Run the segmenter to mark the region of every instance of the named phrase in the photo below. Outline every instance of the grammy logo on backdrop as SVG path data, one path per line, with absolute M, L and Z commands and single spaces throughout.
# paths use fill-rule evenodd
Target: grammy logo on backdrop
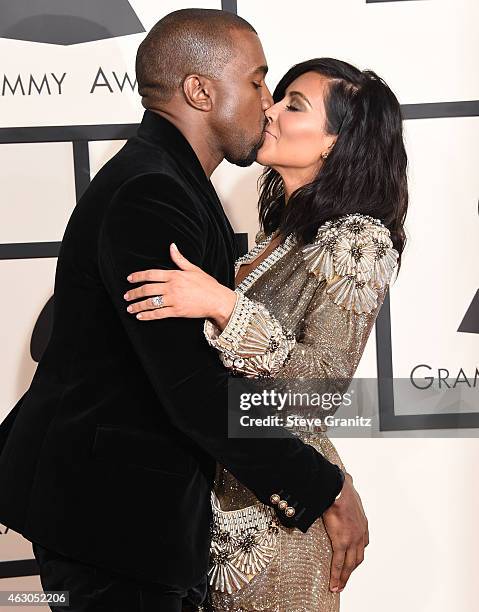
M 475 295 L 457 331 L 461 332 L 474 333 L 479 334 L 479 290 L 477 290 Z
M 479 288 L 475 294 L 470 305 L 467 310 L 461 323 L 457 331 L 459 332 L 474 333 L 479 334 Z
M 59 45 L 70 45 L 89 42 L 144 32 L 144 28 L 130 4 L 127 0 L 58 0 L 0 0 L 0 13 L 2 17 L 0 24 L 0 37 L 18 40 Z

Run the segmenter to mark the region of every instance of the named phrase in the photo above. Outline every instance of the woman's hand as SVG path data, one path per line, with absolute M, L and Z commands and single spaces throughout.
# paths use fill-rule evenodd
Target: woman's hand
M 173 242 L 170 246 L 170 254 L 173 261 L 181 269 L 177 270 L 164 270 L 154 269 L 132 273 L 128 276 L 128 280 L 133 283 L 145 282 L 149 283 L 130 290 L 123 296 L 128 301 L 144 298 L 140 301 L 129 305 L 126 310 L 142 320 L 151 320 L 172 317 L 201 318 L 211 318 L 220 329 L 224 329 L 230 317 L 236 302 L 236 292 L 220 284 L 212 277 L 183 257 Z M 161 307 L 156 306 L 152 299 L 156 296 L 162 296 L 163 300 Z

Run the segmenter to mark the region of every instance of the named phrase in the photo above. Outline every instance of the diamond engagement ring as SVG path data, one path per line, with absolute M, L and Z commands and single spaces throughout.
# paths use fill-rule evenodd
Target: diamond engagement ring
M 152 298 L 152 304 L 157 308 L 162 308 L 163 306 L 163 296 L 159 295 Z

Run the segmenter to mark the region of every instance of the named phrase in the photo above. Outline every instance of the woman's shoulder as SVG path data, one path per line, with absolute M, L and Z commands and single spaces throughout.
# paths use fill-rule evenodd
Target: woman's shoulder
M 336 303 L 356 312 L 370 312 L 376 307 L 378 290 L 383 288 L 389 283 L 400 253 L 394 249 L 389 230 L 380 219 L 360 213 L 350 213 L 325 222 L 319 227 L 314 241 L 301 249 L 303 258 L 308 271 L 313 274 L 320 280 L 326 280 L 328 284 L 327 292 Z
M 369 239 L 376 238 L 385 242 L 390 241 L 390 231 L 380 219 L 372 216 L 357 212 L 358 213 L 348 213 L 327 221 L 320 225 L 317 231 L 314 243 L 318 242 L 326 235 L 330 235 L 342 234 L 352 238 L 356 238 L 359 240 L 368 238 Z

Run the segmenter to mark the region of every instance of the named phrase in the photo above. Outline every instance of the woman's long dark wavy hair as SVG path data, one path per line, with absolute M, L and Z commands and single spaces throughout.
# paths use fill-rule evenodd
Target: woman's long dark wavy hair
M 407 157 L 403 141 L 401 109 L 397 98 L 381 77 L 371 70 L 361 71 L 351 64 L 332 58 L 318 58 L 300 63 L 292 67 L 279 82 L 273 94 L 274 103 L 283 99 L 287 88 L 297 78 L 307 72 L 316 72 L 330 80 L 325 100 L 326 120 L 325 131 L 331 135 L 338 135 L 336 142 L 313 181 L 296 190 L 290 197 L 286 207 L 282 177 L 274 168 L 266 168 L 260 178 L 259 215 L 261 226 L 267 235 L 279 230 L 283 238 L 293 232 L 299 244 L 304 245 L 314 240 L 318 227 L 326 221 L 350 213 L 360 213 L 379 218 L 390 231 L 393 245 L 399 254 L 398 271 L 406 237 L 403 227 L 408 205 L 407 170 Z

